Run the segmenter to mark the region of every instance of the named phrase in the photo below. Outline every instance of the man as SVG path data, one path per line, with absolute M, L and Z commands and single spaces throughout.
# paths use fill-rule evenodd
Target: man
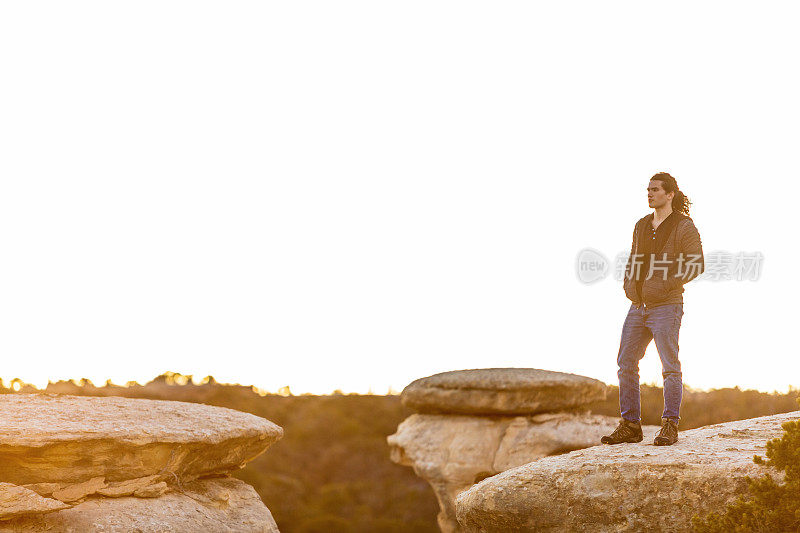
M 650 342 L 654 340 L 662 363 L 664 400 L 661 429 L 654 438 L 654 445 L 673 445 L 678 439 L 679 412 L 682 396 L 682 375 L 678 352 L 678 339 L 683 310 L 683 285 L 701 274 L 705 268 L 700 235 L 688 214 L 691 203 L 679 188 L 674 177 L 667 173 L 658 173 L 651 178 L 647 188 L 649 205 L 654 211 L 637 222 L 634 229 L 632 246 L 623 284 L 625 293 L 632 303 L 624 323 L 618 356 L 619 400 L 622 421 L 611 435 L 603 436 L 601 442 L 605 444 L 616 444 L 642 441 L 641 416 L 638 366 Z

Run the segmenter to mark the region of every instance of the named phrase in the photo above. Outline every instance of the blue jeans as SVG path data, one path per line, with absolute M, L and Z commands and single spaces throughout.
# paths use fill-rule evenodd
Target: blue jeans
M 669 304 L 647 309 L 643 304 L 638 307 L 632 304 L 624 323 L 618 357 L 619 398 L 621 417 L 631 421 L 639 422 L 641 418 L 639 379 L 639 362 L 643 357 L 650 342 L 654 339 L 662 364 L 664 407 L 662 418 L 680 419 L 679 413 L 682 396 L 682 380 L 681 365 L 678 357 L 679 347 L 678 342 L 680 325 L 683 314 L 683 304 Z

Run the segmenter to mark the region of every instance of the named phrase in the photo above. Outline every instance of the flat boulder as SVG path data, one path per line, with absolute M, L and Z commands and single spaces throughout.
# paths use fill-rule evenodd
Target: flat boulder
M 580 375 L 530 368 L 487 368 L 444 372 L 415 380 L 404 389 L 401 395 L 402 404 L 422 413 L 444 413 L 478 415 L 523 415 L 574 409 L 605 398 L 607 385 L 598 380 Z
M 4 520 L 24 515 L 35 513 L 48 513 L 67 508 L 69 506 L 60 501 L 44 497 L 29 489 L 11 484 L 7 483 L 0 483 L 0 520 Z
M 33 514 L 0 521 L 0 533 L 78 532 L 93 533 L 119 531 L 135 531 L 143 533 L 160 533 L 166 531 L 181 533 L 208 532 L 242 532 L 277 533 L 278 529 L 272 516 L 253 488 L 240 480 L 229 478 L 212 478 L 199 480 L 185 484 L 181 491 L 169 492 L 154 499 L 145 499 L 128 496 L 115 498 L 91 497 L 71 508 L 40 514 Z M 53 505 L 62 504 L 53 500 Z
M 282 428 L 263 418 L 229 409 L 194 403 L 112 397 L 87 397 L 49 394 L 0 394 L 0 481 L 21 485 L 30 484 L 50 490 L 54 483 L 65 485 L 86 484 L 86 495 L 101 490 L 115 490 L 118 482 L 152 476 L 172 484 L 190 481 L 200 476 L 223 474 L 236 470 L 263 452 L 283 435 Z M 72 488 L 68 498 L 85 496 Z M 55 489 L 54 494 L 63 494 L 63 489 Z
M 456 518 L 464 530 L 478 532 L 536 531 L 547 532 L 591 531 L 595 532 L 638 531 L 659 532 L 691 530 L 691 516 L 722 510 L 739 496 L 747 493 L 747 476 L 758 477 L 770 472 L 777 480 L 783 477 L 774 469 L 754 464 L 753 455 L 764 455 L 767 441 L 783 435 L 782 422 L 800 419 L 800 411 L 726 423 L 680 432 L 678 442 L 671 446 L 653 446 L 651 434 L 642 443 L 596 446 L 558 456 L 546 457 L 488 478 L 456 496 Z

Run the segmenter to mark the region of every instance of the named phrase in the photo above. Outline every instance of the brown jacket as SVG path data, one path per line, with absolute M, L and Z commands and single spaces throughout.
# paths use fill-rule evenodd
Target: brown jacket
M 652 275 L 648 276 L 648 272 L 641 272 L 644 280 L 641 291 L 643 302 L 639 299 L 636 288 L 636 277 L 633 268 L 642 269 L 641 264 L 643 255 L 639 250 L 639 235 L 648 229 L 645 225 L 651 223 L 652 215 L 645 216 L 635 224 L 631 253 L 626 266 L 623 288 L 627 297 L 637 306 L 643 304 L 647 307 L 656 307 L 662 305 L 683 303 L 683 285 L 704 272 L 704 260 L 700 235 L 691 218 L 676 212 L 679 218 L 662 249 L 654 252 L 651 271 Z

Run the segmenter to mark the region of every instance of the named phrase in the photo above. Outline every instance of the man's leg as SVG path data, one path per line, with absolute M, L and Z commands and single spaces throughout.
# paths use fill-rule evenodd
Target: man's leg
M 646 325 L 652 330 L 655 342 L 662 364 L 662 368 L 664 396 L 664 410 L 661 418 L 679 420 L 679 414 L 682 397 L 682 378 L 681 365 L 678 358 L 679 348 L 678 340 L 683 310 L 683 304 L 661 306 L 653 309 L 647 314 Z
M 644 307 L 636 308 L 632 304 L 623 326 L 618 356 L 619 400 L 621 417 L 632 422 L 640 422 L 641 416 L 639 381 L 639 362 L 644 356 L 647 346 L 653 338 L 652 332 L 645 324 Z
M 643 436 L 640 421 L 641 415 L 638 365 L 646 350 L 647 346 L 652 339 L 652 332 L 644 325 L 644 308 L 635 308 L 632 304 L 623 326 L 618 359 L 619 394 L 621 419 L 618 427 L 609 435 L 601 436 L 601 444 L 617 444 L 642 442 Z

